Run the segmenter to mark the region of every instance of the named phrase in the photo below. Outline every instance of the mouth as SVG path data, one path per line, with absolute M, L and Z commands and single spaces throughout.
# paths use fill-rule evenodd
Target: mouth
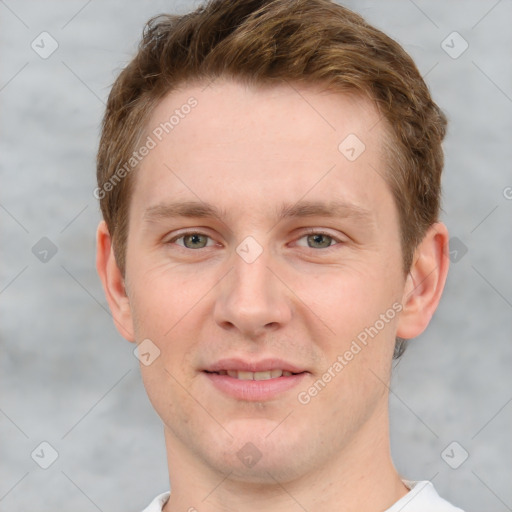
M 261 381 L 266 380 L 274 379 L 282 377 L 289 377 L 300 374 L 306 372 L 292 372 L 287 370 L 277 369 L 273 369 L 271 370 L 254 372 L 241 370 L 222 370 L 214 372 L 205 371 L 209 373 L 220 375 L 228 376 L 235 379 L 248 381 L 249 380 Z
M 202 371 L 215 390 L 220 392 L 224 395 L 239 401 L 267 401 L 279 399 L 285 397 L 287 392 L 298 386 L 299 384 L 310 372 L 281 360 L 273 359 L 257 362 L 244 361 L 237 359 L 222 360 Z

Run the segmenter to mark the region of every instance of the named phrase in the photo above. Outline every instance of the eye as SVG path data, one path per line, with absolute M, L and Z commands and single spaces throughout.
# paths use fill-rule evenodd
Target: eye
M 202 249 L 208 247 L 214 246 L 215 242 L 207 235 L 200 232 L 193 231 L 183 233 L 169 240 L 167 243 L 176 243 L 177 245 L 186 249 Z M 344 242 L 328 233 L 316 230 L 310 230 L 304 235 L 297 240 L 300 241 L 306 239 L 306 245 L 298 243 L 299 246 L 306 247 L 313 249 L 328 249 L 334 245 L 342 243 Z M 209 240 L 211 243 L 207 244 Z
M 178 236 L 171 239 L 168 243 L 174 243 L 180 240 L 183 240 L 183 244 L 176 244 L 187 249 L 201 249 L 207 247 L 207 240 L 209 239 L 213 242 L 208 235 L 198 232 L 187 232 L 181 234 Z M 212 243 L 210 246 L 214 244 Z
M 342 241 L 325 232 L 311 230 L 305 235 L 298 239 L 299 240 L 306 239 L 307 247 L 314 249 L 326 249 L 337 243 L 342 243 Z M 305 246 L 300 244 L 298 245 Z M 335 242 L 334 244 L 331 242 Z

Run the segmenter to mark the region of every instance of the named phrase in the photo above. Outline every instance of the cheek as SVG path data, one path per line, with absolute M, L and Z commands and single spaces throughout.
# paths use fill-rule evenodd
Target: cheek
M 398 317 L 401 311 L 399 277 L 394 278 L 391 272 L 386 273 L 377 267 L 366 266 L 364 270 L 353 268 L 349 271 L 336 273 L 315 280 L 315 286 L 307 285 L 307 280 L 303 280 L 304 291 L 308 290 L 309 306 L 315 313 L 317 332 L 321 329 L 324 335 L 314 336 L 315 343 L 323 353 L 324 365 L 323 374 L 319 376 L 321 381 L 317 387 L 322 390 L 324 385 L 331 390 L 320 394 L 319 401 L 330 400 L 342 407 L 351 403 L 355 408 L 358 397 L 379 397 L 386 387 L 378 380 L 387 381 L 392 361 Z
M 201 298 L 206 293 L 202 284 L 189 275 L 160 266 L 144 272 L 137 272 L 132 277 L 130 304 L 134 321 L 137 339 L 153 336 L 158 339 L 163 339 L 171 336 L 174 329 L 178 328 L 182 320 L 190 313 Z M 140 268 L 144 265 L 141 261 Z
M 360 269 L 355 266 L 349 269 L 345 268 L 335 269 L 314 278 L 299 276 L 295 279 L 297 294 L 325 324 L 336 339 L 344 339 L 357 335 L 359 331 L 372 324 L 390 307 L 399 295 L 398 290 L 390 286 L 382 274 L 366 266 Z
M 208 290 L 205 280 L 195 279 L 188 274 L 161 265 L 146 271 L 140 271 L 132 276 L 132 284 L 131 291 L 134 298 L 130 300 L 134 322 L 135 336 L 138 343 L 148 338 L 156 345 L 159 351 L 158 358 L 149 366 L 141 365 L 142 375 L 148 394 L 155 394 L 167 393 L 170 388 L 179 393 L 179 385 L 173 378 L 181 382 L 194 376 L 194 354 L 197 350 L 199 321 L 198 314 L 202 314 L 201 302 Z M 144 268 L 141 260 L 140 269 Z M 162 387 L 162 382 L 168 383 Z

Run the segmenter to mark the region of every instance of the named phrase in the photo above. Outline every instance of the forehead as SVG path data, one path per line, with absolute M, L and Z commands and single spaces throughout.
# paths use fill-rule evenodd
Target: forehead
M 217 79 L 213 84 L 190 84 L 168 94 L 154 109 L 147 124 L 145 140 L 151 139 L 153 147 L 142 161 L 137 172 L 134 200 L 140 207 L 166 202 L 170 195 L 210 202 L 236 200 L 248 208 L 253 200 L 270 206 L 274 197 L 281 196 L 290 204 L 308 194 L 308 199 L 318 199 L 318 195 L 334 194 L 354 203 L 371 202 L 373 193 L 386 186 L 382 178 L 385 171 L 382 147 L 384 127 L 376 108 L 371 101 L 358 95 L 337 92 L 313 85 L 286 84 L 275 86 L 255 87 L 228 80 Z M 226 193 L 226 197 L 219 197 L 219 184 Z
M 175 140 L 178 144 L 186 137 L 188 146 L 196 145 L 200 148 L 211 141 L 219 143 L 222 139 L 227 143 L 236 138 L 238 142 L 244 134 L 250 135 L 248 142 L 255 144 L 263 141 L 272 148 L 276 145 L 301 140 L 317 144 L 319 136 L 336 149 L 336 143 L 343 134 L 351 130 L 369 143 L 380 137 L 384 125 L 374 103 L 359 93 L 335 91 L 319 84 L 305 84 L 287 83 L 276 85 L 262 85 L 252 86 L 224 78 L 218 78 L 210 83 L 203 82 L 186 84 L 167 94 L 155 107 L 146 127 L 146 133 L 151 134 L 158 139 Z M 200 127 L 200 137 L 192 137 L 191 124 L 195 133 Z M 271 132 L 274 139 L 264 139 Z M 295 152 L 301 148 L 294 147 Z

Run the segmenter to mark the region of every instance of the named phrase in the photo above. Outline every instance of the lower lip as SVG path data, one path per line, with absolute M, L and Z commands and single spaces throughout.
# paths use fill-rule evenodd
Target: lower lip
M 293 388 L 299 384 L 307 374 L 307 372 L 263 380 L 242 380 L 225 375 L 221 375 L 214 373 L 203 372 L 216 388 L 228 395 L 240 400 L 251 401 L 262 401 L 269 400 Z

